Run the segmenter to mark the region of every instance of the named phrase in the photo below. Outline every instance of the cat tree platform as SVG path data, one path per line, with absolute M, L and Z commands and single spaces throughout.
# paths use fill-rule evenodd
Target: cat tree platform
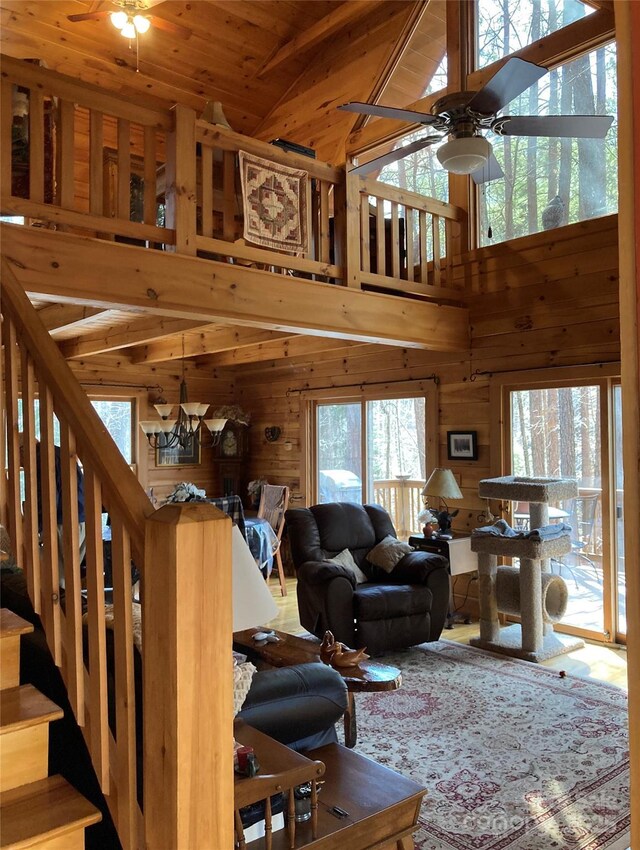
M 525 536 L 511 536 L 474 532 L 471 537 L 471 550 L 478 553 L 480 625 L 480 637 L 470 640 L 471 645 L 531 661 L 538 662 L 584 646 L 582 640 L 554 633 L 552 623 L 560 621 L 566 609 L 568 595 L 565 580 L 549 571 L 550 559 L 558 559 L 571 551 L 571 539 L 568 531 L 550 539 Z M 479 485 L 479 495 L 483 498 L 530 502 L 530 528 L 534 530 L 548 525 L 548 502 L 571 498 L 577 494 L 577 483 L 571 479 L 508 477 L 482 480 Z M 520 616 L 521 624 L 500 628 L 499 612 Z M 498 557 L 519 558 L 519 568 L 497 566 Z

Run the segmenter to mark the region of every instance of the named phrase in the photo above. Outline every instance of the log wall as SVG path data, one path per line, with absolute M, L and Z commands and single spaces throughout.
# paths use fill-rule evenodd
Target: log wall
M 301 492 L 301 390 L 362 385 L 422 379 L 435 372 L 439 378 L 439 464 L 450 467 L 458 478 L 464 496 L 454 528 L 473 529 L 485 505 L 477 496 L 477 481 L 499 472 L 499 458 L 491 456 L 489 373 L 616 361 L 620 358 L 618 292 L 617 217 L 612 216 L 525 238 L 465 255 L 456 266 L 456 275 L 470 275 L 474 294 L 471 298 L 472 349 L 452 355 L 374 345 L 298 358 L 249 364 L 235 370 L 239 401 L 252 415 L 249 477 L 265 477 L 271 482 L 291 486 L 294 506 L 305 504 L 305 493 Z M 446 430 L 477 430 L 480 453 L 476 462 L 447 461 Z M 278 425 L 283 431 L 278 441 L 270 444 L 263 435 L 265 426 Z M 464 575 L 457 580 L 456 591 L 461 602 L 467 589 Z

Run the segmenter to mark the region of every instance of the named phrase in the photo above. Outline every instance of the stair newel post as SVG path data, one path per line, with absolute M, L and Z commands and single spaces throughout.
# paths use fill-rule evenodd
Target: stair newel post
M 196 255 L 196 239 L 197 181 L 195 127 L 196 115 L 194 110 L 177 104 L 172 110 L 174 117 L 174 129 L 167 134 L 166 149 L 166 227 L 175 229 L 175 246 L 168 246 L 166 250 L 173 250 L 177 253 Z
M 178 847 L 217 850 L 233 847 L 233 752 L 232 665 L 231 661 L 232 619 L 231 520 L 208 503 L 166 504 L 146 520 L 143 584 L 144 759 L 144 807 L 146 847 L 150 850 Z

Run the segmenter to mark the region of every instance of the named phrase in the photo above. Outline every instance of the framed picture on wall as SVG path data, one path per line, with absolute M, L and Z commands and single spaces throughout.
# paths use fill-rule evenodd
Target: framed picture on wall
M 198 440 L 192 440 L 188 446 L 184 448 L 179 445 L 170 448 L 164 447 L 160 447 L 156 448 L 156 466 L 176 466 L 199 465 L 201 461 L 200 446 Z
M 477 431 L 448 431 L 447 434 L 448 459 L 453 460 L 477 460 Z

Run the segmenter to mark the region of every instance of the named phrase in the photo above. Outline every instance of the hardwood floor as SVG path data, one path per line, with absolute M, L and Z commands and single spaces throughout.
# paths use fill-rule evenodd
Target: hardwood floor
M 587 643 L 584 648 L 547 661 L 543 665 L 559 670 L 563 670 L 570 674 L 588 677 L 611 683 L 627 690 L 627 667 L 626 648 L 594 643 Z M 277 576 L 272 576 L 269 586 L 279 609 L 278 617 L 269 623 L 270 627 L 294 634 L 306 633 L 299 622 L 296 592 L 296 579 L 287 577 L 287 597 L 281 597 Z M 467 625 L 457 625 L 451 630 L 443 631 L 442 639 L 468 643 L 469 639 L 479 634 L 478 622 Z

